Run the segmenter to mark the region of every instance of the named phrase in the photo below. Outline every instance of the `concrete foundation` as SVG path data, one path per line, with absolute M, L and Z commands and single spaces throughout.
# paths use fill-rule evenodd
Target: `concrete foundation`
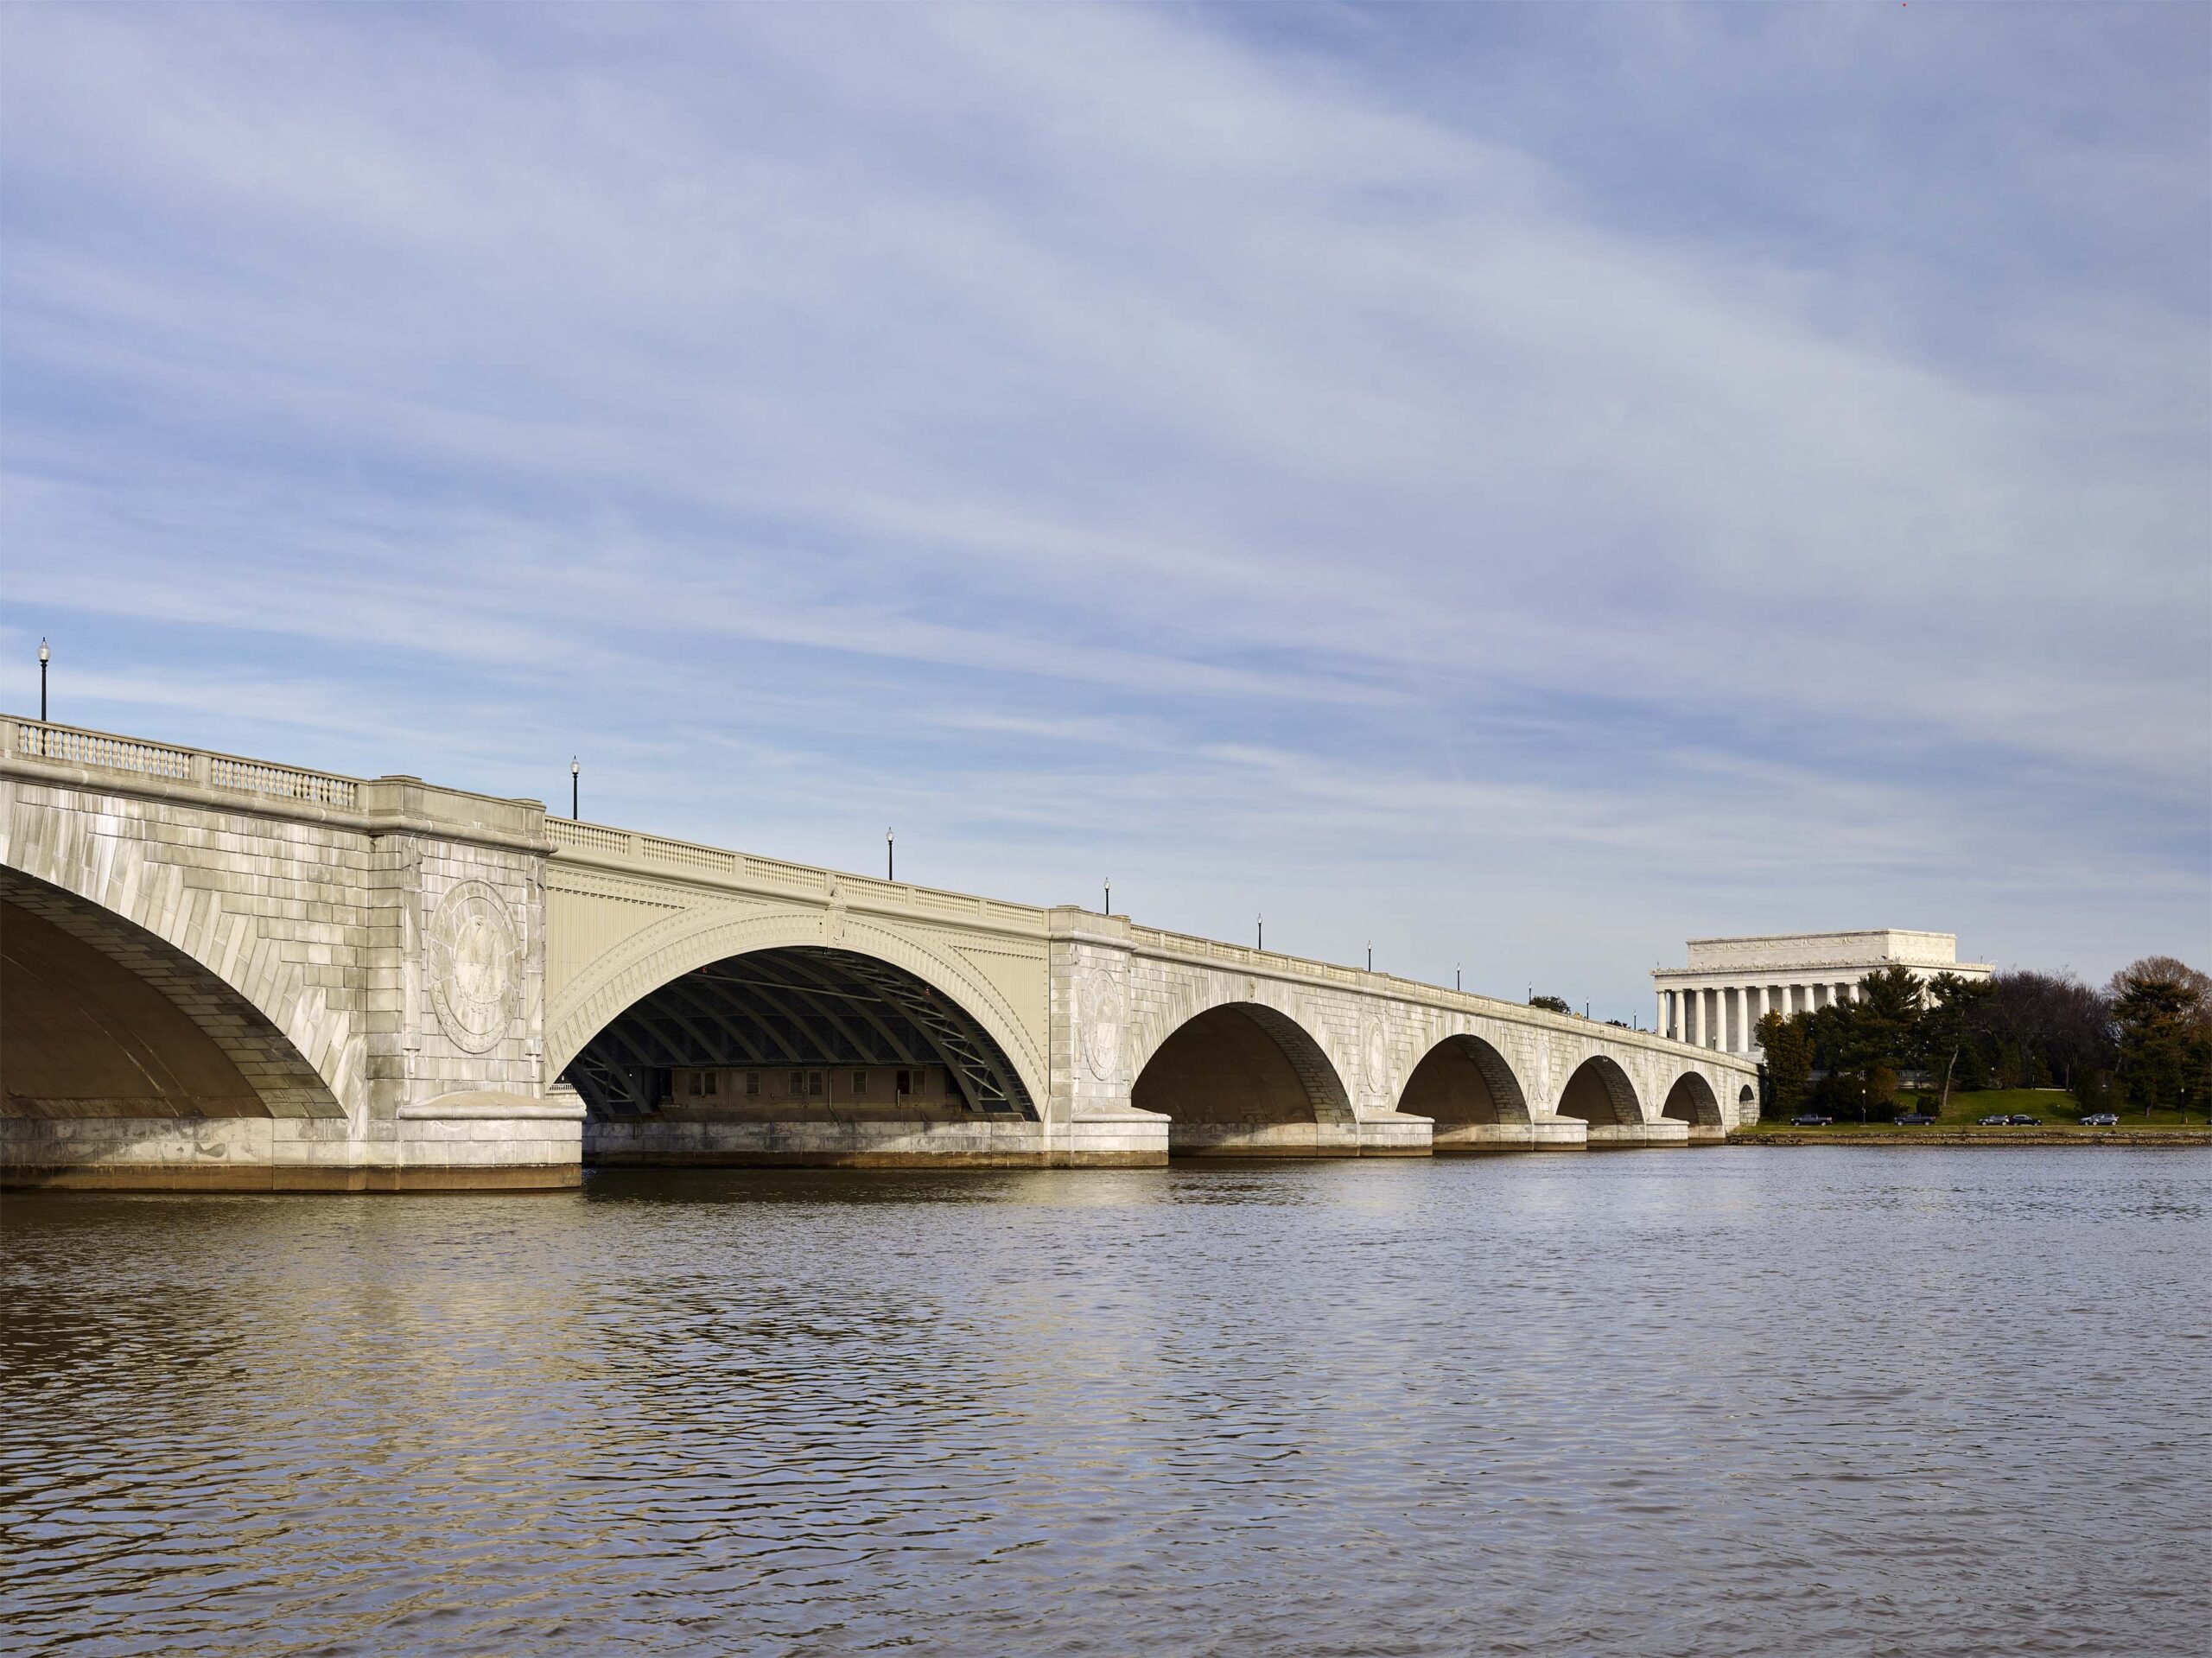
M 1041 1122 L 1024 1121 L 760 1121 L 641 1118 L 587 1122 L 582 1148 L 586 1163 L 599 1167 L 734 1166 L 977 1167 L 1159 1166 L 1169 1160 L 1165 1123 L 1160 1120 L 1078 1123 L 1057 1133 Z
M 1435 1154 L 1478 1154 L 1529 1151 L 1583 1150 L 1586 1146 L 1588 1126 L 1578 1119 L 1562 1118 L 1530 1121 L 1438 1125 L 1432 1145 Z
M 365 1143 L 347 1136 L 345 1123 L 310 1120 L 95 1118 L 58 1120 L 0 1118 L 0 1187 L 19 1189 L 313 1191 L 383 1191 L 575 1188 L 581 1182 L 582 1121 L 559 1117 L 402 1121 L 390 1136 Z
M 1689 1126 L 1678 1121 L 1663 1120 L 1624 1125 L 1592 1124 L 1587 1128 L 1587 1146 L 1590 1150 L 1603 1150 L 1685 1147 L 1689 1143 Z

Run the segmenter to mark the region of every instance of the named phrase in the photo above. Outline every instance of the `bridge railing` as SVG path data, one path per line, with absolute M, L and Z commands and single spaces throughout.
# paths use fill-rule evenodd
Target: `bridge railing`
M 213 791 L 270 797 L 349 810 L 357 807 L 361 780 L 209 751 L 174 746 L 92 730 L 16 717 L 4 721 L 10 753 L 22 758 L 194 785 Z
M 1344 985 L 1366 985 L 1383 994 L 1410 1001 L 1433 1002 L 1440 999 L 1497 1007 L 1500 999 L 1383 972 L 1363 971 L 1332 963 L 1140 925 L 1131 925 L 1131 940 L 1135 948 L 1276 973 L 1289 973 Z M 1508 1002 L 1516 1013 L 1545 1021 L 1570 1020 L 1580 1026 L 1601 1024 L 1579 1013 L 1557 1014 Z M 1629 1037 L 1663 1040 L 1656 1032 L 1618 1026 Z
M 548 817 L 547 835 L 556 849 L 660 867 L 673 873 L 745 885 L 824 895 L 834 883 L 840 896 L 888 907 L 973 921 L 1027 928 L 1041 928 L 1047 912 L 1035 906 L 849 873 L 567 818 Z
M 1132 924 L 1131 939 L 1135 947 L 1281 973 L 1293 972 L 1347 985 L 1358 984 L 1363 975 L 1358 971 L 1336 964 L 1154 928 Z

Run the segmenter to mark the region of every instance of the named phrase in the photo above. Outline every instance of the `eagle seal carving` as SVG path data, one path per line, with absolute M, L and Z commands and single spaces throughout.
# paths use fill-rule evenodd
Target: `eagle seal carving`
M 1112 1081 L 1118 1067 L 1122 1021 L 1120 991 L 1111 977 L 1103 969 L 1093 966 L 1080 977 L 1077 986 L 1077 1027 L 1084 1061 L 1096 1079 Z
M 1387 1092 L 1389 1077 L 1388 1047 L 1384 1028 L 1379 1020 L 1370 1020 L 1365 1032 L 1363 1046 L 1363 1061 L 1367 1083 L 1371 1091 L 1379 1094 Z
M 441 899 L 428 931 L 427 947 L 430 1001 L 441 1025 L 454 1045 L 471 1054 L 488 1051 L 507 1033 L 519 976 L 518 944 L 505 899 L 489 884 L 474 880 L 456 883 Z

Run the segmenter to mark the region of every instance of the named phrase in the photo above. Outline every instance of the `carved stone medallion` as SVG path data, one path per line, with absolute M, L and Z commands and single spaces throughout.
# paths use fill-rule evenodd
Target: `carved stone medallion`
M 427 950 L 430 999 L 441 1025 L 453 1042 L 466 1051 L 480 1054 L 492 1049 L 507 1032 L 519 979 L 519 950 L 506 903 L 496 889 L 480 880 L 465 880 L 450 888 L 442 899 L 428 931 Z
M 1077 1021 L 1084 1061 L 1095 1077 L 1103 1081 L 1113 1080 L 1118 1065 L 1122 1022 L 1120 991 L 1110 976 L 1102 968 L 1091 967 L 1078 979 L 1077 998 Z
M 1366 1081 L 1370 1090 L 1378 1094 L 1387 1092 L 1389 1075 L 1387 1040 L 1383 1027 L 1380 1020 L 1370 1020 L 1365 1033 L 1363 1045 L 1363 1062 Z

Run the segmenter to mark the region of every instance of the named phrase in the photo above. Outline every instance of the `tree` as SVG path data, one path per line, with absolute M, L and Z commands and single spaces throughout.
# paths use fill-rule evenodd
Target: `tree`
M 1801 1109 L 1807 1098 L 1812 1064 L 1809 1014 L 1801 1013 L 1785 1020 L 1779 1013 L 1770 1012 L 1759 1020 L 1756 1032 L 1764 1052 L 1767 1082 L 1777 1116 Z
M 2212 977 L 2175 958 L 2163 955 L 2142 958 L 2115 974 L 2107 994 L 2117 999 L 2131 983 L 2156 980 L 2177 985 L 2184 998 L 2183 1021 L 2199 1034 L 2212 1034 Z
M 1986 984 L 1966 980 L 1950 971 L 1935 975 L 1926 986 L 1926 994 L 1913 1031 L 1913 1045 L 1929 1076 L 1941 1076 L 1940 1114 L 1947 1109 L 1961 1055 L 1974 1051 L 1977 1018 L 1992 993 Z
M 1532 995 L 1529 1003 L 1530 1007 L 1567 1015 L 1572 1011 L 1567 1002 L 1562 998 L 1552 995 Z
M 1916 1053 L 1916 1036 L 1923 994 L 1920 980 L 1905 967 L 1895 966 L 1867 974 L 1859 982 L 1855 999 L 1818 1009 L 1811 1017 L 1808 1026 L 1814 1064 L 1831 1073 L 1822 1093 L 1866 1119 L 1870 1108 L 1892 1103 L 1899 1071 L 1910 1065 Z
M 2042 1070 L 2063 1087 L 2114 1063 L 2109 1007 L 2105 997 L 2069 973 L 2050 974 L 2015 969 L 1999 973 L 1988 981 L 1988 995 L 1980 1005 L 1974 1019 L 1983 1065 L 1994 1064 L 2010 1046 L 2014 1056 L 2011 1070 L 2028 1080 Z
M 2109 989 L 2113 1020 L 2118 1033 L 2120 1083 L 2126 1099 L 2149 1112 L 2164 1103 L 2183 1107 L 2193 1091 L 2202 1095 L 2205 1049 L 2212 1045 L 2212 979 L 2171 957 L 2154 956 L 2139 961 L 2115 975 Z

